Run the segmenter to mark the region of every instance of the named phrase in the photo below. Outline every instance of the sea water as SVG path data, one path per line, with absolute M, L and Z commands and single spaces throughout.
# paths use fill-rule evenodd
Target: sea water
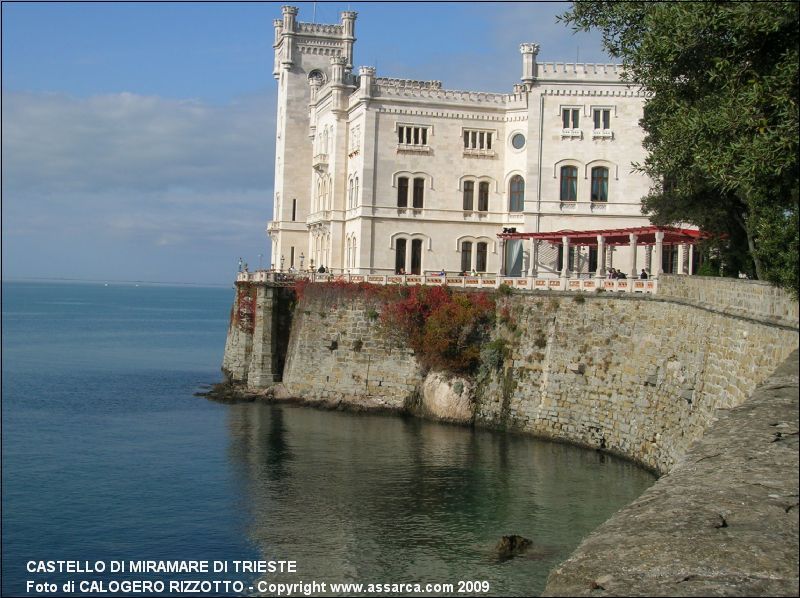
M 256 594 L 257 582 L 315 582 L 369 584 L 455 584 L 468 581 L 484 595 L 524 595 L 541 593 L 549 570 L 570 554 L 585 535 L 652 484 L 653 476 L 628 462 L 562 444 L 396 416 L 338 413 L 291 406 L 250 403 L 221 405 L 193 395 L 218 379 L 233 289 L 144 285 L 10 282 L 3 285 L 3 497 L 3 595 L 24 595 L 27 581 L 90 580 L 101 584 L 88 593 L 107 595 L 109 582 L 128 579 L 242 580 L 245 594 Z M 227 561 L 230 571 L 187 574 L 31 573 L 29 563 L 50 560 L 98 561 L 183 560 Z M 534 541 L 527 553 L 503 562 L 492 551 L 501 536 L 516 533 Z M 295 561 L 297 573 L 232 572 L 233 561 Z

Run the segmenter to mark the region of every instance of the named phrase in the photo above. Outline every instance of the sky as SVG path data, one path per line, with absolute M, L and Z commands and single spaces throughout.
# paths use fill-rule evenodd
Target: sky
M 276 82 L 273 78 L 272 20 L 280 17 L 280 3 L 22 3 L 2 3 L 2 259 L 4 279 L 45 278 L 148 281 L 203 284 L 231 284 L 241 256 L 253 267 L 271 264 L 265 228 L 272 210 Z M 554 18 L 570 7 L 565 3 L 493 3 L 299 2 L 301 22 L 336 23 L 340 10 L 358 11 L 354 65 L 376 66 L 379 76 L 442 80 L 444 88 L 508 92 L 521 75 L 520 42 L 540 43 L 539 61 L 610 62 L 601 47 L 599 33 L 574 33 Z

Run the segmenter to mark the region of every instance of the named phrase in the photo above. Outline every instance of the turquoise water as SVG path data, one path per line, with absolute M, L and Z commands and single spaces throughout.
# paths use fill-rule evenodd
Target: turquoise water
M 572 551 L 583 536 L 652 483 L 651 475 L 626 462 L 568 446 L 398 417 L 348 414 L 260 404 L 220 405 L 192 395 L 205 384 L 217 382 L 233 289 L 79 284 L 6 283 L 3 289 L 3 595 L 24 595 L 26 579 L 43 579 L 25 571 L 28 560 L 194 559 L 213 560 L 286 559 L 297 560 L 297 574 L 268 577 L 273 581 L 388 583 L 456 583 L 460 580 L 489 581 L 489 595 L 523 595 L 540 592 L 549 570 Z M 498 563 L 490 551 L 500 536 L 515 533 L 535 540 L 527 556 Z M 208 573 L 186 579 L 239 579 L 251 585 L 260 576 Z M 126 577 L 108 573 L 81 577 L 107 581 Z M 49 574 L 47 580 L 62 583 L 77 576 Z

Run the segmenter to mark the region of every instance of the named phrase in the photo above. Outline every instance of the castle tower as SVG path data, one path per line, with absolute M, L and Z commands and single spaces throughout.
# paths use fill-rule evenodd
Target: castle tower
M 534 43 L 524 43 L 520 45 L 520 50 L 523 59 L 522 66 L 523 66 L 521 79 L 527 88 L 531 89 L 536 79 L 536 58 L 540 49 L 539 45 Z
M 274 20 L 274 59 L 273 74 L 278 82 L 275 173 L 273 218 L 267 230 L 272 242 L 272 265 L 278 269 L 281 265 L 281 257 L 285 268 L 300 266 L 299 254 L 307 251 L 309 237 L 306 222 L 311 209 L 312 171 L 307 167 L 312 161 L 313 146 L 309 139 L 309 133 L 313 134 L 313 124 L 309 117 L 309 104 L 313 103 L 312 92 L 332 82 L 335 77 L 341 81 L 351 75 L 356 13 L 352 11 L 342 12 L 340 24 L 303 23 L 297 20 L 298 7 L 282 6 L 282 19 Z

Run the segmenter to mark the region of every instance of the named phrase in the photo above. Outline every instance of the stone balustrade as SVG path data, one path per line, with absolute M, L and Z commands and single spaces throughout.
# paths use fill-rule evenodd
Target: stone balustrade
M 642 280 L 638 279 L 571 278 L 504 277 L 491 274 L 485 274 L 477 276 L 442 275 L 436 274 L 408 275 L 309 273 L 305 272 L 295 273 L 260 270 L 253 272 L 240 272 L 237 276 L 237 282 L 271 283 L 289 285 L 300 279 L 309 279 L 313 282 L 330 282 L 341 281 L 382 285 L 392 284 L 405 285 L 427 285 L 440 286 L 445 285 L 462 288 L 493 289 L 504 285 L 523 290 L 553 291 L 618 292 L 656 294 L 659 280 L 653 279 Z

